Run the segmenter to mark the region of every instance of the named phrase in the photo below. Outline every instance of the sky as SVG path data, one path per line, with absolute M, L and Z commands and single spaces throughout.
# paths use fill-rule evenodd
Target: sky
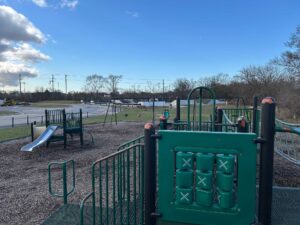
M 55 88 L 65 92 L 65 75 L 67 73 L 68 91 L 82 91 L 86 76 L 96 73 L 106 77 L 111 74 L 123 76 L 120 85 L 120 91 L 134 87 L 145 90 L 149 84 L 162 88 L 162 79 L 167 91 L 176 79 L 183 78 L 196 80 L 220 73 L 226 73 L 233 77 L 244 67 L 251 65 L 263 65 L 287 49 L 284 44 L 300 23 L 300 0 L 163 0 L 29 0 L 0 0 L 0 88 L 4 90 L 19 90 L 19 74 L 21 74 L 23 88 L 27 91 L 33 91 L 39 87 L 50 88 L 49 82 L 53 73 L 55 80 Z

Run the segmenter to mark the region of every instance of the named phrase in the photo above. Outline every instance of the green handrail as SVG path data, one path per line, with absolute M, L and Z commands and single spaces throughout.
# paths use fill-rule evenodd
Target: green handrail
M 144 145 L 141 143 L 136 143 L 98 160 L 92 164 L 92 191 L 81 201 L 80 208 L 80 225 L 84 224 L 84 206 L 87 200 L 91 198 L 92 200 L 92 217 L 93 225 L 98 224 L 108 224 L 108 219 L 112 216 L 113 223 L 116 224 L 118 219 L 122 225 L 123 224 L 122 220 L 126 218 L 128 225 L 130 216 L 129 209 L 130 202 L 132 202 L 134 210 L 132 215 L 133 215 L 134 224 L 141 224 L 144 220 L 143 211 L 144 181 L 143 177 L 144 169 Z M 99 203 L 96 218 L 96 199 Z M 109 205 L 112 204 L 112 211 L 109 211 Z M 125 182 L 126 192 L 124 189 L 123 182 Z M 125 174 L 123 168 L 126 164 Z M 96 198 L 96 193 L 100 195 Z M 138 219 L 140 223 L 136 223 Z M 141 213 L 136 213 L 141 210 Z
M 69 195 L 74 192 L 75 188 L 75 165 L 74 160 L 67 160 L 69 161 L 57 162 L 52 162 L 48 164 L 48 177 L 49 191 L 50 195 L 63 198 L 64 202 L 64 204 L 67 204 L 67 200 L 68 196 Z M 52 191 L 52 182 L 51 169 L 53 166 L 54 165 L 60 165 L 62 169 L 63 185 L 63 193 L 61 194 L 57 193 Z M 70 191 L 68 193 L 67 186 L 67 164 L 70 163 L 71 163 L 72 167 L 72 187 Z
M 84 223 L 84 206 L 86 205 L 84 205 L 87 200 L 91 197 L 94 197 L 92 198 L 93 200 L 92 202 L 93 206 L 93 225 L 95 225 L 95 201 L 94 201 L 95 196 L 95 192 L 90 192 L 90 193 L 86 195 L 84 199 L 81 201 L 80 206 L 80 225 L 83 225 Z

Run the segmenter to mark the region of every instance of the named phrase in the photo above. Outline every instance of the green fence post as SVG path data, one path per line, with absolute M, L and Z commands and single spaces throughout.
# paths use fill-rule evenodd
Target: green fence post
M 219 107 L 217 107 L 217 114 L 216 118 L 217 117 L 216 119 L 217 125 L 215 125 L 216 129 L 216 131 L 222 132 L 223 115 L 223 109 Z
M 257 107 L 258 99 L 256 95 L 253 99 L 253 108 L 252 123 L 252 132 L 258 134 L 257 131 Z
M 178 96 L 176 99 L 176 120 L 179 121 L 180 121 L 180 99 Z
M 67 172 L 66 163 L 64 163 L 62 164 L 63 170 L 63 194 L 64 204 L 67 204 L 67 199 L 68 195 L 67 188 Z
M 63 109 L 62 113 L 63 111 L 63 135 L 64 145 L 64 149 L 66 148 L 67 140 L 67 135 L 66 131 L 67 127 L 66 114 L 65 109 Z
M 80 141 L 82 147 L 83 145 L 83 126 L 82 113 L 82 109 L 80 109 L 79 119 L 80 129 Z

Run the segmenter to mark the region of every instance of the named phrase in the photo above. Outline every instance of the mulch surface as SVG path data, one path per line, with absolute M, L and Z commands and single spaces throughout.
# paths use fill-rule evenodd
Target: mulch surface
M 24 145 L 30 142 L 30 138 L 26 138 L 7 142 L 0 144 L 0 225 L 30 225 L 41 224 L 48 216 L 62 205 L 62 199 L 56 198 L 49 195 L 48 190 L 48 177 L 47 166 L 49 162 L 74 159 L 76 168 L 76 191 L 69 196 L 69 203 L 78 204 L 91 190 L 91 166 L 94 161 L 110 154 L 116 151 L 118 146 L 143 134 L 143 123 L 119 123 L 117 126 L 113 125 L 100 125 L 84 126 L 88 132 L 83 136 L 86 140 L 83 147 L 80 146 L 79 139 L 76 137 L 68 142 L 68 147 L 64 150 L 62 142 L 53 143 L 47 148 L 44 146 L 36 149 L 32 152 L 20 152 L 20 148 Z M 53 168 L 53 176 L 57 177 L 61 174 L 61 170 Z M 92 134 L 94 141 L 94 145 L 91 144 L 91 138 L 90 134 Z M 62 185 L 54 183 L 53 187 Z

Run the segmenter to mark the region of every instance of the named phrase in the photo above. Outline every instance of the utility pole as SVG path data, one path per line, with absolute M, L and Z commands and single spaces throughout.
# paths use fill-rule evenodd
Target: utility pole
M 164 90 L 164 79 L 163 82 L 163 96 L 165 91 Z
M 22 82 L 23 86 L 23 92 L 25 93 L 26 92 L 25 87 L 26 82 Z
M 54 92 L 54 81 L 55 79 L 53 74 L 52 73 L 52 77 L 49 82 L 50 82 L 51 85 L 52 83 L 52 92 Z
M 19 82 L 20 94 L 22 93 L 21 86 L 22 86 L 21 82 L 22 78 L 21 80 L 21 74 L 19 74 Z
M 67 77 L 68 75 L 66 73 L 65 78 L 65 94 L 67 94 Z

